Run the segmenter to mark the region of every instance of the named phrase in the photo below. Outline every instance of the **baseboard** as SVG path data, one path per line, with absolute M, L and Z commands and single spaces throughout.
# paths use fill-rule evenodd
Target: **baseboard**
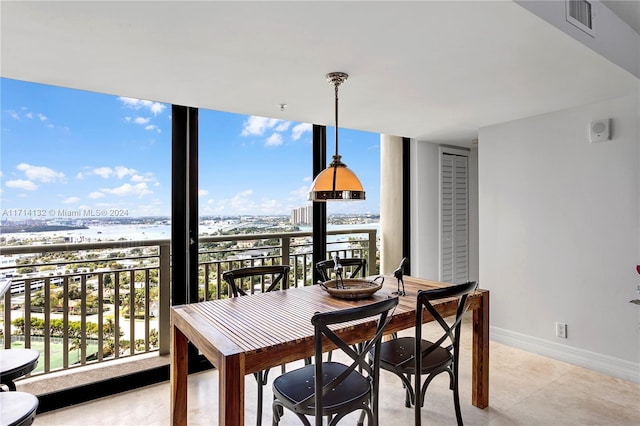
M 510 346 L 555 359 L 574 365 L 594 370 L 615 377 L 637 383 L 640 383 L 640 364 L 601 354 L 538 338 L 496 327 L 490 327 L 490 332 L 491 340 Z

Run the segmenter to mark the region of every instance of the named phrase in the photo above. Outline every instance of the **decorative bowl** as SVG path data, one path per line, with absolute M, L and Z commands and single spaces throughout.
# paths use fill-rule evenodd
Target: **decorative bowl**
M 358 299 L 369 298 L 376 292 L 381 289 L 384 281 L 384 276 L 379 276 L 374 279 L 348 278 L 340 280 L 335 280 L 335 279 L 318 283 L 332 296 L 344 299 Z

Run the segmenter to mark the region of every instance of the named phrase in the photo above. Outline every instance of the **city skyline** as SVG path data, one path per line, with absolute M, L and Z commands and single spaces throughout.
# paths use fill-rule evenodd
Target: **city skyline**
M 171 215 L 171 105 L 158 102 L 63 88 L 2 78 L 0 82 L 2 135 L 0 167 L 0 205 L 4 219 L 66 219 L 57 215 L 61 211 L 81 211 L 101 217 L 115 215 L 130 217 Z M 292 209 L 308 205 L 307 195 L 311 182 L 311 124 L 292 122 L 275 118 L 251 116 L 199 109 L 199 216 L 219 215 L 270 214 L 289 215 Z M 340 152 L 345 162 L 360 178 L 367 193 L 367 201 L 327 203 L 328 213 L 379 214 L 379 176 L 380 154 L 378 134 L 339 128 Z M 333 154 L 333 129 L 328 129 L 327 156 Z

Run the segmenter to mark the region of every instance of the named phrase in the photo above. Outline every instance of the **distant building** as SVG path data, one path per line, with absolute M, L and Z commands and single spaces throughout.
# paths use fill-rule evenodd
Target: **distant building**
M 312 224 L 313 218 L 313 205 L 308 205 L 310 206 L 301 207 L 291 210 L 291 223 L 294 225 L 302 225 L 306 224 L 308 225 Z
M 0 259 L 0 278 L 10 278 L 16 276 L 16 268 L 17 264 L 15 256 L 2 256 Z

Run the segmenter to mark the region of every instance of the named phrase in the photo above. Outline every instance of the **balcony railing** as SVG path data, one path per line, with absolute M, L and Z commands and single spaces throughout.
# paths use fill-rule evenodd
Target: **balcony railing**
M 37 349 L 42 354 L 38 366 L 31 376 L 153 352 L 169 354 L 170 328 L 170 239 L 0 247 L 0 257 L 3 261 L 0 275 L 13 281 L 0 304 L 0 345 L 5 348 L 24 347 Z M 291 264 L 290 285 L 296 287 L 312 284 L 313 274 L 311 232 L 276 233 L 199 237 L 199 300 L 210 300 L 228 297 L 228 290 L 222 278 L 223 271 L 245 266 L 279 264 Z M 369 265 L 368 275 L 377 273 L 377 245 L 375 229 L 354 229 L 327 232 L 327 257 L 366 257 Z M 264 289 L 265 281 L 260 279 L 251 289 Z M 15 266 L 6 260 L 17 259 Z

